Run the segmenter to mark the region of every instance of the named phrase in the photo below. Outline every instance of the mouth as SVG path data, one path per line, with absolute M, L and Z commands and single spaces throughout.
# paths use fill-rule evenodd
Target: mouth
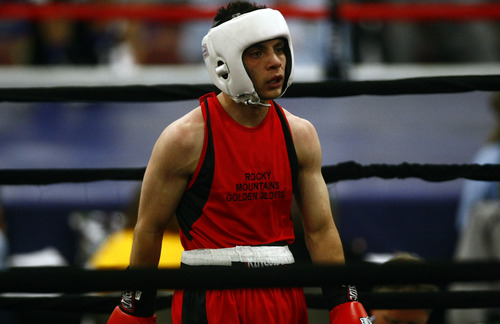
M 284 78 L 283 76 L 279 75 L 272 78 L 267 82 L 270 87 L 275 88 L 280 88 L 282 85 Z

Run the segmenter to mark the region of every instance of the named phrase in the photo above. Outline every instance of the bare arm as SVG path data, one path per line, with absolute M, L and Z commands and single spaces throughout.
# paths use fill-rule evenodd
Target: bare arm
M 302 216 L 304 228 L 306 245 L 313 262 L 317 264 L 325 264 L 344 263 L 344 256 L 341 242 L 338 231 L 333 220 L 328 190 L 321 172 L 321 147 L 317 133 L 313 125 L 309 122 L 292 115 L 287 115 L 290 124 L 299 161 L 299 168 L 298 189 L 296 197 L 297 204 Z
M 134 231 L 134 237 L 130 261 L 131 267 L 157 266 L 160 257 L 163 234 L 166 226 L 170 220 L 175 214 L 175 210 L 197 165 L 202 149 L 204 130 L 203 118 L 200 110 L 196 109 L 179 120 L 168 126 L 160 136 L 155 145 L 143 179 L 137 224 Z
M 299 168 L 298 191 L 296 198 L 297 204 L 301 213 L 304 226 L 306 244 L 313 263 L 318 264 L 344 264 L 345 260 L 342 245 L 339 234 L 334 222 L 327 187 L 321 173 L 321 149 L 319 139 L 316 131 L 311 123 L 290 115 L 288 117 L 299 161 Z M 357 292 L 355 286 L 349 285 L 322 285 L 321 289 L 329 310 L 330 323 L 359 323 L 361 318 L 366 319 L 366 323 L 370 323 L 365 309 L 357 300 Z

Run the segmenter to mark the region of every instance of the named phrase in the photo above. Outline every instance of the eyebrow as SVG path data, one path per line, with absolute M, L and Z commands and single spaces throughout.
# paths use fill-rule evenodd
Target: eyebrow
M 269 41 L 263 41 L 252 45 L 248 47 L 245 51 L 254 48 L 261 49 L 265 47 L 263 44 Z M 280 39 L 276 39 L 277 41 L 274 45 L 273 43 L 273 47 L 279 46 L 283 46 L 285 45 L 285 41 L 283 39 L 279 38 Z M 270 41 L 272 40 L 268 40 Z

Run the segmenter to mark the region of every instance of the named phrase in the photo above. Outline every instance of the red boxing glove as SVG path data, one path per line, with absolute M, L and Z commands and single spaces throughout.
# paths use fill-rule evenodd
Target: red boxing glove
M 126 313 L 118 306 L 116 306 L 109 319 L 108 320 L 107 324 L 156 324 L 156 315 L 154 315 L 150 317 L 140 317 L 131 315 Z
M 331 310 L 329 314 L 330 320 L 330 324 L 371 324 L 370 320 L 367 313 L 362 304 L 356 301 L 349 302 L 343 303 L 335 307 Z

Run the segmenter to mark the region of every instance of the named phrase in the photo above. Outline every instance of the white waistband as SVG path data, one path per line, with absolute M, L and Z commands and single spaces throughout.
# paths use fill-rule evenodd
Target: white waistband
M 196 266 L 205 265 L 230 266 L 234 262 L 248 263 L 250 267 L 271 266 L 278 265 L 291 264 L 295 262 L 293 255 L 287 246 L 238 246 L 230 248 L 210 249 L 199 249 L 182 252 L 181 262 L 186 265 Z

